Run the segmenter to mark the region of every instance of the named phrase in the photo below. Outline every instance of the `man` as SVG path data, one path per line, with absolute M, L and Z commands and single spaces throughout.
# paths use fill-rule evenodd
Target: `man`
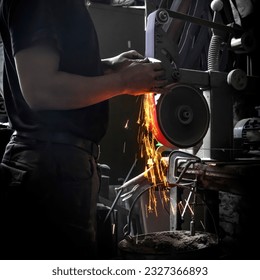
M 139 95 L 164 86 L 167 82 L 161 78 L 164 73 L 159 63 L 150 63 L 135 51 L 130 51 L 113 58 L 101 60 L 96 33 L 92 22 L 83 0 L 1 0 L 0 30 L 4 45 L 5 62 L 4 81 L 4 100 L 10 124 L 15 131 L 6 149 L 1 165 L 1 202 L 1 259 L 82 259 L 103 258 L 96 255 L 96 206 L 99 183 L 97 164 L 99 150 L 98 145 L 106 131 L 108 119 L 108 100 L 121 94 Z

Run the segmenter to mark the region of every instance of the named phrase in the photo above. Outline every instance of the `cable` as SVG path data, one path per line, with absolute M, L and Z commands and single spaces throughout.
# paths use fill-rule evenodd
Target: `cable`
M 106 216 L 104 220 L 104 224 L 106 222 L 114 209 L 116 204 L 118 201 L 125 187 L 131 184 L 134 179 L 136 179 L 138 176 L 134 178 L 128 182 L 126 182 L 129 177 L 130 176 L 132 171 L 136 164 L 137 160 L 136 158 L 134 162 L 134 163 L 130 169 L 123 184 L 119 189 L 118 187 L 118 192 L 115 199 L 114 200 L 112 205 L 109 210 L 109 211 Z
M 131 218 L 134 206 L 135 206 L 135 204 L 141 196 L 142 195 L 148 190 L 153 187 L 153 185 L 149 185 L 151 186 L 147 187 L 138 194 L 135 198 L 129 210 L 129 213 L 127 219 L 127 223 L 123 229 L 123 231 L 127 230 L 126 231 L 125 233 L 124 231 L 124 236 L 126 236 L 130 234 L 131 221 Z

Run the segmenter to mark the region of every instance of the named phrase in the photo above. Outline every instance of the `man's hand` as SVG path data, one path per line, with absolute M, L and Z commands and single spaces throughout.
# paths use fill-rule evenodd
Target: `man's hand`
M 160 93 L 167 84 L 169 82 L 164 78 L 165 72 L 160 62 L 150 63 L 149 61 L 143 62 L 145 61 L 139 62 L 141 61 L 134 61 L 123 68 L 118 72 L 121 76 L 124 86 L 126 93 L 132 95 L 138 95 L 143 94 L 149 92 L 155 92 Z
M 129 50 L 131 51 L 124 52 L 114 57 L 105 59 L 102 60 L 104 68 L 105 74 L 109 74 L 113 72 L 119 71 L 131 64 L 131 63 L 136 62 L 145 63 L 150 61 L 148 59 L 143 57 L 141 54 L 134 50 Z

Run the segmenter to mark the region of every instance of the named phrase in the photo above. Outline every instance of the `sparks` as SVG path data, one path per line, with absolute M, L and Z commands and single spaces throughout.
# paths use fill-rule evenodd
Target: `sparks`
M 148 213 L 154 211 L 157 217 L 157 202 L 155 194 L 155 190 L 158 185 L 163 186 L 162 191 L 162 198 L 165 200 L 163 201 L 168 203 L 169 199 L 166 193 L 168 185 L 166 174 L 166 171 L 168 166 L 168 162 L 163 159 L 162 154 L 158 150 L 157 145 L 158 143 L 155 137 L 157 135 L 156 126 L 154 122 L 154 118 L 153 113 L 155 109 L 154 104 L 151 99 L 155 97 L 153 93 L 148 93 L 143 96 L 143 102 L 142 102 L 137 123 L 140 125 L 138 136 L 138 142 L 140 146 L 140 156 L 145 159 L 146 162 L 145 171 L 147 171 L 145 176 L 153 186 L 149 191 L 149 202 L 147 208 Z

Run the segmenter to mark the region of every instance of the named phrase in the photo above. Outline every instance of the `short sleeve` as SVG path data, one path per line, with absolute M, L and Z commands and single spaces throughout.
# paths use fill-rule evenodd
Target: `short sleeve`
M 10 8 L 9 21 L 9 27 L 11 35 L 13 54 L 17 53 L 18 51 L 28 47 L 38 40 L 45 39 L 52 39 L 57 41 L 56 17 L 56 13 L 58 12 L 57 2 L 62 2 L 57 0 L 18 0 L 14 6 Z

